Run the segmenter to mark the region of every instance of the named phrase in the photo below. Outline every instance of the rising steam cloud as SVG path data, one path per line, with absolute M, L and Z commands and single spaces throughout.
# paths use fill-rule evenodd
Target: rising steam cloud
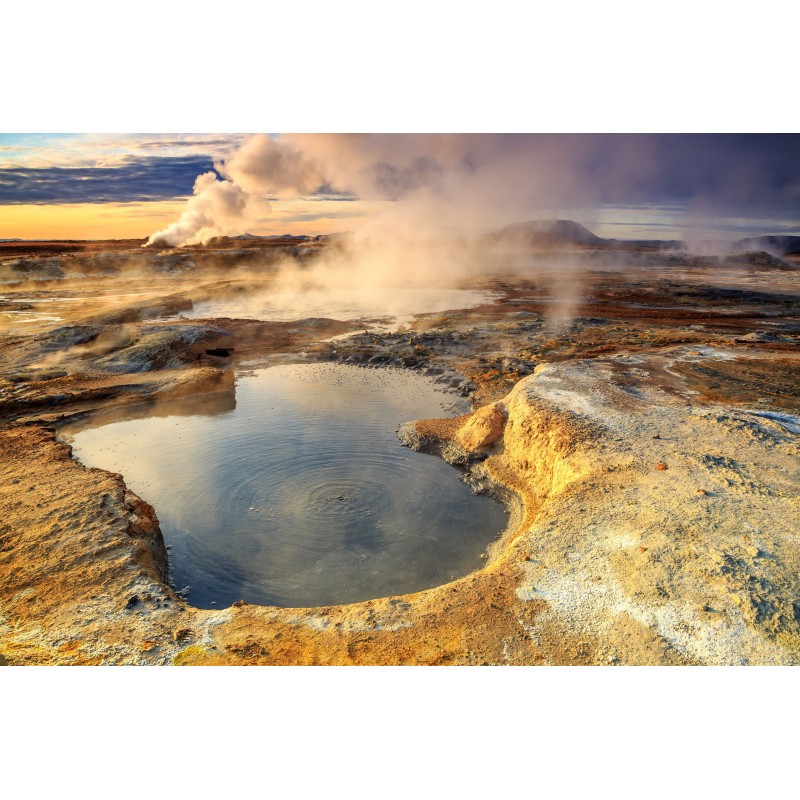
M 740 213 L 782 203 L 785 214 L 797 213 L 800 200 L 800 138 L 791 136 L 572 134 L 287 134 L 274 137 L 257 133 L 198 179 L 181 219 L 150 237 L 148 244 L 182 245 L 204 243 L 215 236 L 240 234 L 270 213 L 270 202 L 292 197 L 341 195 L 393 201 L 389 211 L 363 226 L 387 228 L 413 221 L 415 233 L 470 232 L 535 216 L 555 216 L 602 205 L 671 204 L 689 210 L 688 227 L 697 228 L 692 212 L 709 218 L 723 211 Z
M 508 253 L 492 252 L 478 235 L 512 221 L 569 216 L 574 209 L 585 210 L 602 206 L 662 204 L 701 210 L 707 220 L 719 210 L 764 209 L 777 200 L 796 212 L 800 193 L 800 150 L 797 137 L 757 141 L 752 137 L 550 134 L 287 134 L 274 137 L 257 133 L 195 180 L 194 192 L 179 220 L 150 236 L 147 245 L 177 246 L 206 243 L 214 237 L 243 234 L 270 215 L 271 205 L 288 198 L 345 196 L 366 200 L 383 200 L 382 211 L 366 217 L 347 244 L 327 252 L 302 272 L 289 266 L 282 277 L 286 291 L 332 288 L 382 292 L 390 287 L 447 284 L 479 271 L 497 271 L 515 266 Z M 536 269 L 555 297 L 575 307 L 579 299 L 579 269 L 564 259 L 554 265 L 525 264 L 527 269 Z M 687 214 L 686 233 L 696 237 L 697 226 Z
M 216 171 L 199 176 L 181 219 L 150 237 L 148 243 L 175 246 L 204 243 L 216 236 L 243 234 L 253 222 L 269 214 L 269 201 L 325 193 L 394 201 L 392 208 L 381 217 L 369 220 L 365 227 L 386 229 L 413 222 L 415 234 L 458 230 L 465 233 L 486 228 L 489 224 L 527 217 L 534 210 L 556 213 L 567 206 L 617 198 L 616 188 L 628 187 L 649 174 L 652 158 L 649 140 L 629 136 L 625 147 L 619 138 L 606 141 L 587 136 L 447 135 L 294 134 L 276 138 L 261 134 L 250 137 L 240 148 L 214 166 Z
M 408 135 L 398 134 L 296 134 L 273 137 L 258 133 L 196 181 L 193 194 L 179 220 L 150 237 L 148 244 L 175 246 L 204 243 L 216 236 L 241 234 L 269 214 L 270 202 L 316 194 L 385 200 L 382 211 L 366 218 L 351 238 L 301 270 L 288 263 L 273 282 L 272 293 L 288 305 L 298 304 L 310 293 L 345 293 L 391 309 L 390 292 L 394 288 L 447 286 L 482 271 L 510 268 L 514 260 L 488 250 L 477 234 L 513 219 L 527 219 L 533 211 L 552 217 L 568 206 L 617 196 L 617 188 L 629 186 L 652 168 L 651 143 L 633 136 L 622 149 L 620 138 L 544 135 L 540 136 L 443 134 Z M 578 274 L 567 260 L 554 266 L 538 265 L 541 282 L 554 293 L 578 295 Z

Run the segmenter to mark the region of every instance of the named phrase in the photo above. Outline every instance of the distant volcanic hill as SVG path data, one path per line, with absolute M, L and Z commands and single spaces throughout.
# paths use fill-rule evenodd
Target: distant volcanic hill
M 647 250 L 678 250 L 684 248 L 684 243 L 677 240 L 633 240 L 605 239 L 596 235 L 583 225 L 571 220 L 536 220 L 522 223 L 510 224 L 499 230 L 489 234 L 487 238 L 491 243 L 508 245 L 512 247 L 557 250 L 573 247 L 602 249 Z
M 559 247 L 570 244 L 591 245 L 604 245 L 606 240 L 599 237 L 582 225 L 571 220 L 539 220 L 520 223 L 510 224 L 490 235 L 493 239 L 523 246 L 552 247 Z
M 795 255 L 800 254 L 800 236 L 776 235 L 767 235 L 765 236 L 751 237 L 739 240 L 732 245 L 732 250 L 737 251 L 763 251 L 771 255 L 776 256 Z
M 571 220 L 535 220 L 526 222 L 510 224 L 487 235 L 486 239 L 489 243 L 527 249 L 561 250 L 573 248 L 634 252 L 667 253 L 671 251 L 689 251 L 689 246 L 681 240 L 626 240 L 600 238 L 583 225 Z M 792 264 L 781 261 L 783 257 L 800 255 L 800 236 L 778 235 L 764 235 L 744 238 L 732 243 L 716 242 L 706 243 L 710 258 L 733 257 L 733 262 L 742 265 L 794 268 Z
M 268 240 L 275 241 L 298 241 L 296 242 L 304 241 L 308 241 L 311 237 L 307 235 L 294 235 L 286 233 L 286 234 L 273 235 L 262 237 Z
M 250 233 L 246 233 L 233 237 L 226 237 L 238 240 L 247 240 L 286 241 L 308 241 L 311 237 L 307 235 L 293 235 L 288 233 L 276 235 L 255 235 Z
M 566 219 L 536 220 L 509 224 L 484 236 L 489 243 L 524 249 L 562 250 L 571 248 L 634 251 L 638 252 L 679 251 L 687 250 L 686 242 L 678 240 L 625 240 L 599 237 L 582 224 Z M 769 258 L 800 254 L 800 236 L 765 235 L 745 238 L 732 243 L 711 243 L 707 249 L 717 254 L 740 255 L 740 263 L 767 266 L 779 266 Z M 233 237 L 219 237 L 211 243 L 219 245 L 226 241 L 249 245 L 261 243 L 290 245 L 308 242 L 324 243 L 345 241 L 353 237 L 349 232 L 314 236 L 285 234 L 262 236 L 246 233 Z

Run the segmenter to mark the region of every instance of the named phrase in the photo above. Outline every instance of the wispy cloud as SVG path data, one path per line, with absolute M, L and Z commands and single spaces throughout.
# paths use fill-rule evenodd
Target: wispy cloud
M 149 157 L 156 153 L 164 157 L 187 157 L 193 155 L 206 155 L 213 160 L 223 158 L 232 151 L 246 138 L 244 134 L 0 134 L 0 169 L 19 167 L 29 168 L 111 166 L 124 162 L 132 157 Z

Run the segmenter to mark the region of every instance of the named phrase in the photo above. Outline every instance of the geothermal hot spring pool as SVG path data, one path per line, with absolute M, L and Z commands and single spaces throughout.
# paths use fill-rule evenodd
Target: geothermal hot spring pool
M 464 309 L 492 303 L 499 295 L 495 291 L 448 288 L 421 288 L 397 287 L 381 292 L 361 290 L 351 287 L 337 289 L 330 287 L 323 289 L 310 287 L 290 294 L 280 293 L 241 291 L 231 295 L 196 302 L 192 309 L 180 312 L 180 316 L 188 318 L 204 318 L 227 317 L 246 319 L 251 318 L 270 321 L 289 321 L 311 317 L 326 317 L 340 320 L 379 319 L 390 329 L 409 323 L 416 314 L 440 312 L 455 309 Z
M 170 554 L 173 584 L 180 590 L 188 586 L 187 600 L 200 608 L 225 607 L 240 599 L 257 604 L 302 607 L 348 603 L 431 588 L 480 568 L 482 551 L 508 524 L 504 506 L 486 496 L 474 495 L 454 468 L 438 457 L 414 452 L 400 445 L 396 435 L 398 424 L 418 418 L 443 417 L 455 398 L 420 375 L 399 370 L 325 364 L 274 366 L 238 376 L 234 391 L 125 409 L 125 416 L 101 416 L 61 430 L 82 463 L 121 473 L 132 490 L 155 507 Z

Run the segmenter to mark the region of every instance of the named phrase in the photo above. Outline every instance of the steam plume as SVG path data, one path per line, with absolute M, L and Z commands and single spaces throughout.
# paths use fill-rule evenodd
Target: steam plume
M 709 221 L 722 212 L 740 216 L 743 211 L 774 212 L 779 205 L 785 218 L 797 217 L 800 200 L 800 137 L 791 135 L 449 134 L 289 134 L 274 137 L 256 133 L 215 165 L 216 173 L 201 175 L 179 221 L 153 234 L 148 242 L 175 245 L 202 243 L 217 235 L 245 233 L 249 224 L 269 214 L 269 201 L 318 193 L 347 193 L 362 199 L 384 199 L 408 206 L 419 203 L 428 229 L 446 230 L 451 224 L 466 232 L 539 216 L 569 216 L 571 209 L 597 206 L 661 204 L 682 209 L 687 228 L 697 228 L 697 212 Z
M 776 201 L 797 212 L 800 181 L 800 139 L 774 137 L 767 142 L 746 137 L 630 135 L 366 134 L 288 134 L 278 137 L 256 134 L 214 165 L 216 170 L 199 176 L 180 220 L 151 235 L 148 244 L 185 245 L 206 242 L 214 236 L 242 234 L 270 213 L 270 203 L 296 197 L 342 195 L 367 200 L 384 199 L 383 209 L 361 223 L 350 243 L 328 251 L 306 271 L 286 270 L 284 277 L 289 288 L 297 291 L 332 286 L 381 291 L 396 285 L 437 285 L 481 271 L 507 269 L 512 258 L 503 250 L 489 248 L 480 234 L 514 221 L 571 215 L 573 209 L 588 209 L 612 205 L 640 206 L 655 203 L 682 208 L 687 238 L 700 239 L 691 211 L 702 209 L 703 220 L 710 220 L 719 209 L 766 208 Z M 525 269 L 540 276 L 563 306 L 574 308 L 580 298 L 580 270 L 566 262 L 544 265 L 527 258 Z

